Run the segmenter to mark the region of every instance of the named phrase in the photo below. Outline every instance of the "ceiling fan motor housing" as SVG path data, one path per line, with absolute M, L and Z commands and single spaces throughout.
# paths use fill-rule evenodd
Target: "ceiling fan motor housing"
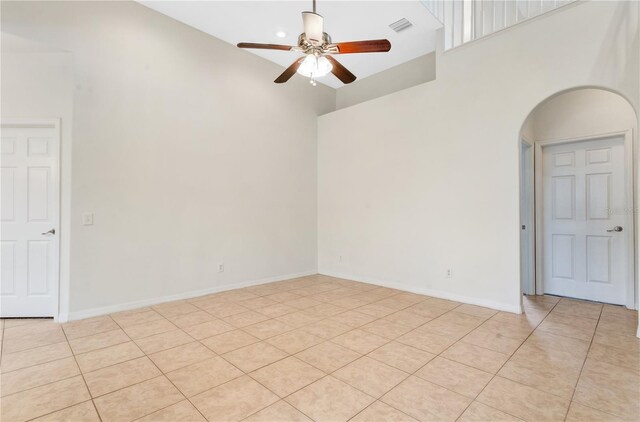
M 318 44 L 314 44 L 308 40 L 305 33 L 301 33 L 298 38 L 298 45 L 303 52 L 307 54 L 316 53 L 322 54 L 327 52 L 326 50 L 328 46 L 332 43 L 330 35 L 323 31 L 322 43 Z

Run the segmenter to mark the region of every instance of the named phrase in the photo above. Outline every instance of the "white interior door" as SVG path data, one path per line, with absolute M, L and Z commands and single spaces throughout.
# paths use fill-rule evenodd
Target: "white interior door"
M 625 149 L 623 137 L 612 138 L 560 144 L 543 148 L 543 281 L 545 293 L 616 304 L 626 304 L 627 277 L 630 242 L 633 227 L 625 227 L 626 214 L 633 200 L 626 195 Z
M 1 207 L 0 317 L 45 317 L 57 315 L 59 251 L 59 132 L 57 124 L 15 125 L 3 124 L 0 130 L 1 144 Z

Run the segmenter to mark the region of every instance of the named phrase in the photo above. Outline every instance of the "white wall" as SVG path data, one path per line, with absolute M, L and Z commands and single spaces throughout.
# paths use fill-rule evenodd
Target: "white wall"
M 2 30 L 73 53 L 74 68 L 72 193 L 71 216 L 70 318 L 74 318 L 155 301 L 167 296 L 234 286 L 251 281 L 284 277 L 316 270 L 317 249 L 316 228 L 316 116 L 335 108 L 335 91 L 323 86 L 312 87 L 300 77 L 280 86 L 271 81 L 283 70 L 276 65 L 184 25 L 133 2 L 2 2 Z M 4 87 L 32 82 L 32 74 L 20 75 L 3 57 L 3 115 L 12 116 L 19 93 L 5 92 Z M 80 226 L 82 212 L 95 212 L 94 226 Z M 27 108 L 20 112 L 41 114 L 37 108 Z M 217 271 L 221 261 L 225 264 L 224 274 Z
M 639 102 L 638 4 L 633 2 L 581 2 L 445 53 L 437 51 L 438 79 L 403 91 L 325 115 L 319 119 L 318 194 L 319 271 L 493 307 L 513 311 L 520 310 L 519 259 L 519 135 L 523 122 L 536 105 L 555 93 L 578 86 L 605 86 L 624 94 L 637 109 Z M 445 278 L 446 268 L 453 268 L 453 278 Z

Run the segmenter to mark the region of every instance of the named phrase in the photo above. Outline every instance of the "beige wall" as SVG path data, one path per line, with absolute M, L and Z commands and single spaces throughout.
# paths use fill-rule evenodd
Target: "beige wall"
M 622 93 L 637 108 L 640 103 L 638 33 L 638 2 L 581 2 L 444 53 L 437 51 L 438 77 L 433 81 L 322 116 L 319 120 L 318 158 L 319 272 L 352 278 L 512 311 L 520 310 L 519 233 L 519 134 L 525 120 L 534 107 L 551 95 L 578 86 L 604 86 Z M 453 270 L 453 278 L 446 278 L 447 267 Z
M 323 86 L 312 87 L 300 77 L 283 86 L 273 84 L 272 79 L 282 71 L 280 67 L 132 2 L 2 2 L 2 30 L 73 54 L 73 150 L 70 217 L 71 249 L 69 313 L 72 318 L 148 303 L 170 296 L 230 287 L 247 282 L 316 271 L 316 134 L 317 116 L 335 108 L 335 91 Z M 20 110 L 12 109 L 21 93 L 3 88 L 38 80 L 46 84 L 46 74 L 22 74 L 2 56 L 3 116 L 31 113 L 63 118 L 63 128 L 71 122 L 64 109 L 54 107 L 40 112 L 33 101 Z M 82 212 L 95 212 L 94 226 L 80 226 Z M 226 271 L 217 272 L 222 261 Z
M 384 71 L 373 75 L 348 85 L 344 85 L 336 90 L 336 108 L 340 109 L 373 99 L 436 79 L 436 57 L 435 53 L 430 53 Z

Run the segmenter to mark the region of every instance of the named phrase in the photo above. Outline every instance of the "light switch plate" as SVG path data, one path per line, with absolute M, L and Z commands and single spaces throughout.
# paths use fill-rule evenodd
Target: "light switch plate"
M 93 225 L 93 217 L 94 217 L 93 213 L 83 213 L 82 216 L 82 225 Z

